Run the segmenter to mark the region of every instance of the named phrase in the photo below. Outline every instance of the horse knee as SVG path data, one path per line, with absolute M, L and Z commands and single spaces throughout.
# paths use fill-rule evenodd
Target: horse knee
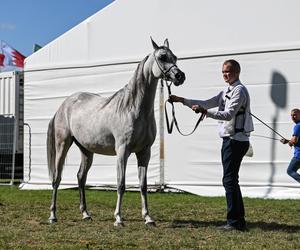
M 147 191 L 147 185 L 142 185 L 140 186 L 140 190 L 142 193 L 146 193 Z
M 117 188 L 118 193 L 124 193 L 125 191 L 125 184 L 119 184 Z
M 59 186 L 61 181 L 61 177 L 56 177 L 52 183 L 52 188 L 54 189 L 58 189 Z
M 81 183 L 83 178 L 84 178 L 84 177 L 83 173 L 79 171 L 77 174 L 77 177 L 78 183 Z

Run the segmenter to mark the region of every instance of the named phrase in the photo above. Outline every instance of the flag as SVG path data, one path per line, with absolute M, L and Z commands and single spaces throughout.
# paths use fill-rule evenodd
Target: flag
M 35 52 L 42 48 L 43 47 L 37 44 L 34 44 L 34 52 Z
M 0 71 L 18 71 L 23 70 L 24 66 L 24 60 L 26 57 L 5 42 L 3 41 L 1 41 L 0 48 Z
M 4 54 L 0 54 L 0 67 L 3 66 L 4 66 L 4 58 L 5 58 Z

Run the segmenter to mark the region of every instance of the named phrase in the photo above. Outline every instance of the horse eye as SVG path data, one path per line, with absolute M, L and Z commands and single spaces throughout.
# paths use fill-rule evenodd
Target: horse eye
M 160 56 L 160 60 L 163 61 L 167 61 L 167 55 L 165 54 L 161 54 Z

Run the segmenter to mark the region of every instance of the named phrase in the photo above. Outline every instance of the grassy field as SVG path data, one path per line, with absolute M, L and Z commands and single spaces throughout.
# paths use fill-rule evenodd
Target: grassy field
M 111 191 L 105 191 L 87 190 L 87 197 L 88 207 L 93 217 L 93 221 L 82 221 L 79 209 L 78 190 L 60 190 L 58 196 L 58 222 L 50 226 L 48 222 L 51 191 L 21 191 L 16 187 L 6 187 L 0 186 L 0 249 L 151 249 L 300 249 L 300 200 L 277 200 L 245 199 L 245 203 L 249 232 L 221 232 L 215 227 L 224 223 L 226 205 L 224 197 L 216 198 L 201 197 L 189 194 L 167 193 L 149 193 L 149 205 L 151 214 L 156 219 L 157 227 L 146 227 L 141 218 L 140 193 L 132 192 L 126 192 L 122 209 L 125 223 L 125 227 L 116 229 L 113 225 L 114 220 L 113 216 L 116 200 L 116 193 Z

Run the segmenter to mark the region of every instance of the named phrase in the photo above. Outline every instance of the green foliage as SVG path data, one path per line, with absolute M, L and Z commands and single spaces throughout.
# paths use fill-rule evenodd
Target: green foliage
M 151 214 L 156 221 L 157 227 L 146 227 L 141 217 L 141 205 L 139 192 L 126 192 L 124 198 L 122 209 L 125 225 L 122 229 L 113 227 L 114 219 L 113 215 L 116 201 L 116 192 L 106 191 L 87 190 L 87 204 L 94 221 L 82 221 L 79 209 L 79 195 L 77 190 L 58 190 L 58 223 L 51 225 L 47 223 L 51 195 L 51 191 L 21 191 L 14 187 L 0 187 L 0 249 L 116 249 L 299 249 L 300 243 L 300 200 L 279 200 L 245 199 L 245 206 L 249 232 L 220 232 L 215 227 L 225 222 L 226 206 L 224 197 L 212 198 L 179 193 L 149 193 L 149 205 Z

